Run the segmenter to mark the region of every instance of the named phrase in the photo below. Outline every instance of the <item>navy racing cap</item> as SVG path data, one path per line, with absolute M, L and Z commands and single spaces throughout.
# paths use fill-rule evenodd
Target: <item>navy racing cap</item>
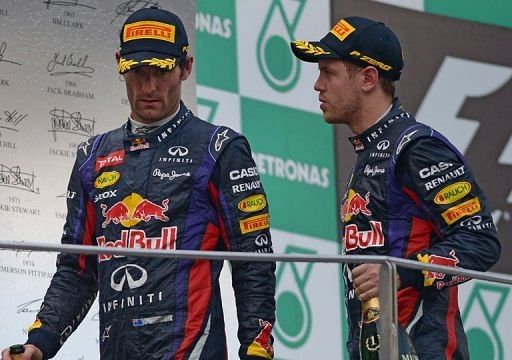
M 186 58 L 189 44 L 185 28 L 179 16 L 171 12 L 152 6 L 152 7 L 141 9 L 130 15 L 124 23 L 120 33 L 120 60 L 118 66 L 119 73 L 123 74 L 139 66 L 154 66 L 162 69 L 171 70 L 182 60 Z
M 334 25 L 330 32 L 319 41 L 296 40 L 291 42 L 291 47 L 295 56 L 304 61 L 315 62 L 322 58 L 339 59 L 364 67 L 371 65 L 377 68 L 380 75 L 394 81 L 399 80 L 404 63 L 400 42 L 391 29 L 381 22 L 374 21 L 366 18 L 353 16 L 344 18 Z

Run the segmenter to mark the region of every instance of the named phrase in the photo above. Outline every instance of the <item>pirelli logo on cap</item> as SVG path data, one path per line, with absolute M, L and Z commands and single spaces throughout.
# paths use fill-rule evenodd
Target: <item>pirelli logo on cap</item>
M 242 234 L 244 234 L 260 230 L 269 228 L 269 213 L 263 214 L 247 218 L 239 221 L 240 227 Z
M 173 25 L 155 21 L 140 21 L 125 25 L 123 36 L 123 42 L 127 42 L 133 40 L 146 39 L 150 39 L 166 41 L 173 43 L 175 42 L 175 26 Z
M 330 32 L 337 37 L 340 41 L 344 41 L 344 39 L 356 30 L 353 26 L 346 21 L 344 20 L 340 20 L 332 29 Z
M 462 218 L 462 217 L 472 215 L 479 212 L 481 210 L 481 206 L 478 198 L 474 198 L 450 208 L 441 214 L 445 222 L 450 225 Z

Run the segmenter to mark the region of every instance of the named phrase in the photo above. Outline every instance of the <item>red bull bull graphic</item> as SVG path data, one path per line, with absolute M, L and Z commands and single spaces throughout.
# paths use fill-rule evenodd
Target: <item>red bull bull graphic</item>
M 110 223 L 121 224 L 126 227 L 131 227 L 137 224 L 141 221 L 147 222 L 154 219 L 164 222 L 170 221 L 169 219 L 165 214 L 168 208 L 169 199 L 163 199 L 161 206 L 147 199 L 142 198 L 139 194 L 133 193 L 122 200 L 116 203 L 109 208 L 106 204 L 101 204 L 102 214 L 105 219 L 101 227 L 106 228 Z
M 459 262 L 458 258 L 456 256 L 455 250 L 451 250 L 448 254 L 452 257 L 446 257 L 437 255 L 427 254 L 424 255 L 418 254 L 417 257 L 420 262 L 445 266 L 456 267 Z M 441 272 L 430 271 L 426 270 L 422 270 L 424 277 L 424 286 L 432 286 L 435 280 L 441 280 L 445 278 L 445 274 Z
M 272 359 L 274 353 L 271 339 L 272 325 L 270 322 L 259 319 L 259 324 L 260 328 L 262 328 L 249 347 L 246 355 L 262 357 L 268 359 Z
M 109 241 L 103 236 L 97 237 L 98 246 L 103 247 L 134 248 L 156 250 L 176 250 L 177 226 L 171 227 L 163 227 L 161 230 L 161 237 L 147 237 L 145 231 L 136 229 L 124 230 L 121 231 L 121 238 L 114 241 Z M 99 257 L 99 262 L 111 260 L 113 256 L 117 258 L 125 256 L 120 255 L 100 254 Z
M 379 247 L 384 246 L 384 236 L 382 228 L 382 223 L 375 221 L 370 221 L 370 225 L 371 229 L 366 231 L 359 231 L 357 224 L 350 224 L 345 226 L 344 239 L 343 238 L 344 246 L 344 250 L 348 252 L 359 248 L 364 249 L 370 247 Z
M 345 201 L 342 206 L 340 213 L 341 220 L 344 222 L 348 222 L 352 217 L 361 213 L 362 214 L 367 216 L 371 216 L 372 212 L 368 208 L 370 201 L 370 193 L 368 192 L 365 194 L 364 198 L 358 193 L 351 189 L 350 189 L 348 193 Z

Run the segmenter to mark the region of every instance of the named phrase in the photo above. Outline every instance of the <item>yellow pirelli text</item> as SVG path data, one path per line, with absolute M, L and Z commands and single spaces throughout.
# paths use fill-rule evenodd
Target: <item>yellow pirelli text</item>
M 247 218 L 239 221 L 240 228 L 242 234 L 244 234 L 264 229 L 269 228 L 269 213 L 263 214 Z
M 123 32 L 123 41 L 126 42 L 134 40 L 143 39 L 150 39 L 167 41 L 173 43 L 175 42 L 175 26 L 156 21 L 139 21 L 126 25 Z
M 478 198 L 473 198 L 450 208 L 441 214 L 445 222 L 449 225 L 454 223 L 463 217 L 466 216 L 472 215 L 479 212 L 481 210 L 481 206 Z

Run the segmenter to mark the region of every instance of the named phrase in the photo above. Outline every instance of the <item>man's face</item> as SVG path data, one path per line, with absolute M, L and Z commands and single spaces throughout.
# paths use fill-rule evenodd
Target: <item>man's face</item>
M 149 124 L 156 122 L 174 113 L 178 108 L 181 97 L 181 83 L 190 75 L 191 61 L 190 61 L 182 67 L 178 66 L 169 71 L 150 66 L 144 66 L 138 67 L 124 74 L 128 98 L 131 106 L 131 118 L 142 123 Z
M 340 60 L 330 59 L 320 59 L 318 63 L 319 71 L 319 76 L 313 88 L 319 92 L 320 108 L 323 112 L 323 116 L 326 122 L 332 124 L 345 124 L 349 125 L 358 119 L 361 109 L 361 95 L 359 87 L 357 85 L 357 80 L 355 76 L 349 72 L 344 62 Z

